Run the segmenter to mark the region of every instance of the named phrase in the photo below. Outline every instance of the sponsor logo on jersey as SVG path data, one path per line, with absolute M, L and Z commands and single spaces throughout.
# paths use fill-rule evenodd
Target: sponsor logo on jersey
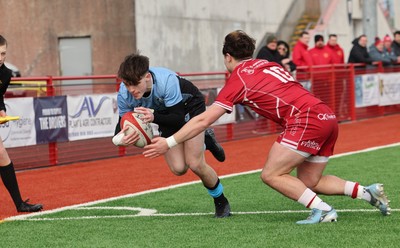
M 249 75 L 253 74 L 254 72 L 254 68 L 250 67 L 246 67 L 242 69 L 241 72 L 241 73 L 245 73 Z
M 301 142 L 301 146 L 307 147 L 315 150 L 320 150 L 320 147 L 318 143 L 312 140 L 307 140 L 309 141 L 303 141 Z
M 336 118 L 335 114 L 321 113 L 320 112 L 317 116 L 319 120 L 331 120 L 336 119 Z

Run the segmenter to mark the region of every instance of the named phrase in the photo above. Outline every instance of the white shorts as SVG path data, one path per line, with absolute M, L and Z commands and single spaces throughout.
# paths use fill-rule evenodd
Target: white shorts
M 330 157 L 324 156 L 312 155 L 311 153 L 303 152 L 305 151 L 300 151 L 286 145 L 284 144 L 286 143 L 281 143 L 281 145 L 282 145 L 293 151 L 306 158 L 306 161 L 314 163 L 324 163 L 328 162 L 329 158 Z

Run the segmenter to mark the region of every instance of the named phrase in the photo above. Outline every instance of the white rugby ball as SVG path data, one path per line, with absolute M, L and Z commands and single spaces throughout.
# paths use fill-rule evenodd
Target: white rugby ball
M 129 127 L 127 131 L 126 130 L 125 135 L 129 135 L 135 131 L 139 134 L 139 140 L 133 145 L 140 148 L 142 148 L 151 143 L 151 139 L 153 138 L 153 130 L 150 124 L 144 122 L 139 118 L 141 114 L 140 114 L 133 112 L 128 112 L 122 116 L 120 124 L 121 128 L 122 129 L 127 126 Z

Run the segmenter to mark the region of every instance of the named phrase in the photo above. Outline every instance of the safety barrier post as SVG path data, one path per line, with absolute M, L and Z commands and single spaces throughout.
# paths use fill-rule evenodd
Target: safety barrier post
M 330 67 L 331 69 L 330 77 L 329 82 L 330 80 L 329 86 L 330 84 L 330 100 L 332 108 L 334 113 L 338 113 L 339 111 L 336 104 L 336 88 L 338 87 L 336 84 L 335 66 L 333 63 Z
M 48 76 L 47 80 L 46 81 L 46 95 L 49 96 L 53 96 L 55 95 L 54 92 L 53 77 L 52 76 Z
M 50 142 L 48 145 L 49 157 L 49 161 L 50 165 L 57 165 L 58 161 L 58 152 L 57 143 L 55 142 Z M 53 77 L 49 75 L 46 81 L 46 86 L 47 96 L 53 96 L 55 95 L 54 92 Z
M 349 90 L 349 109 L 350 117 L 352 121 L 356 120 L 356 114 L 355 95 L 355 69 L 354 64 L 349 64 L 349 76 L 350 74 L 348 90 Z

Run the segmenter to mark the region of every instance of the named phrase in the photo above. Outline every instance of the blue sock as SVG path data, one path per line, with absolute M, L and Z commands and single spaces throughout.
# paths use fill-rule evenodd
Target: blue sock
M 216 184 L 213 188 L 210 188 L 206 187 L 208 191 L 209 195 L 210 195 L 214 198 L 216 198 L 222 195 L 223 193 L 223 188 L 222 183 L 221 185 L 219 178 Z

